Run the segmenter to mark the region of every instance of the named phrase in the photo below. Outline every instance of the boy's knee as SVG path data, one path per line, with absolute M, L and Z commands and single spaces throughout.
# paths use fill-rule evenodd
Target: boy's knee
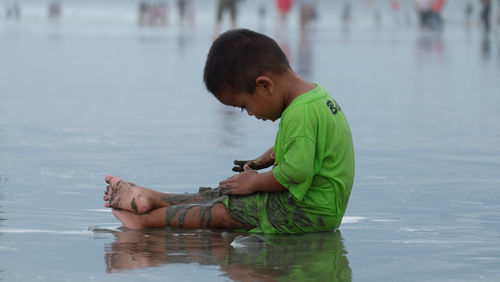
M 234 219 L 230 214 L 227 209 L 225 205 L 221 203 L 217 204 L 212 207 L 212 214 L 211 227 L 220 228 L 234 228 L 238 226 L 239 222 Z

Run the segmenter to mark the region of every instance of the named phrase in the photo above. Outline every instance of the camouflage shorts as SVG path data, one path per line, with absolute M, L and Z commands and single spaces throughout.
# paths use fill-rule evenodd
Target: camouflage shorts
M 288 191 L 276 192 L 259 192 L 249 195 L 224 195 L 220 189 L 202 188 L 199 193 L 210 195 L 211 199 L 224 203 L 232 217 L 244 224 L 256 227 L 249 232 L 258 233 L 276 233 L 297 234 L 331 230 L 338 227 L 340 223 L 340 219 L 334 216 L 317 214 L 309 212 L 298 204 Z

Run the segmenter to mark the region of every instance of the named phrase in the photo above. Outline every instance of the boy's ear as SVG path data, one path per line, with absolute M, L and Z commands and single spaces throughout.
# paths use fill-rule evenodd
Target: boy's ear
M 258 76 L 256 80 L 256 86 L 261 89 L 267 91 L 272 91 L 271 89 L 273 86 L 274 85 L 272 80 L 267 76 Z

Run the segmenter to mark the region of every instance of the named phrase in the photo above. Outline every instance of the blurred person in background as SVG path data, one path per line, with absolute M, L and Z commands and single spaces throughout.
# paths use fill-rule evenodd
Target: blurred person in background
M 391 3 L 391 8 L 393 12 L 393 16 L 395 24 L 399 24 L 401 21 L 401 5 L 399 1 L 397 0 L 392 0 Z
M 277 12 L 278 10 L 278 33 L 285 32 L 287 32 L 286 31 L 288 27 L 288 14 L 289 14 L 291 10 L 293 5 L 293 1 L 291 0 L 277 0 L 275 1 Z
M 8 19 L 12 18 L 18 20 L 22 19 L 21 18 L 21 7 L 19 2 L 18 1 L 8 2 L 5 7 L 5 17 Z
M 490 25 L 491 5 L 491 1 L 489 0 L 480 0 L 482 5 L 481 16 L 481 21 L 483 28 L 486 33 L 488 33 L 490 29 Z
M 49 3 L 48 8 L 48 15 L 49 19 L 53 20 L 58 19 L 61 17 L 61 2 L 59 1 L 53 1 Z
M 433 31 L 441 31 L 444 23 L 441 14 L 446 0 L 415 0 L 414 3 L 416 9 L 419 15 L 420 28 Z
M 313 49 L 311 40 L 310 36 L 306 33 L 299 38 L 299 43 L 297 47 L 296 63 L 295 63 L 297 74 L 298 74 L 305 79 L 309 80 L 313 80 L 313 72 L 314 68 L 313 63 Z
M 187 21 L 190 26 L 194 26 L 194 4 L 192 0 L 177 0 L 177 5 L 179 13 L 179 22 L 180 26 L 184 26 L 186 21 Z
M 441 16 L 441 12 L 445 2 L 444 0 L 432 0 L 428 1 L 416 1 L 415 3 L 419 2 L 416 6 L 417 10 L 420 14 L 420 25 L 422 32 L 419 34 L 417 42 L 417 57 L 418 63 L 435 62 L 442 63 L 445 58 L 445 47 L 442 34 L 443 26 L 443 21 Z
M 298 0 L 300 15 L 300 25 L 301 35 L 305 37 L 305 33 L 307 33 L 309 26 L 312 20 L 314 20 L 317 16 L 316 4 L 316 0 Z
M 374 7 L 374 5 L 373 0 L 365 0 L 364 2 L 365 8 L 369 10 L 373 15 L 374 23 L 376 27 L 380 27 L 382 23 L 382 15 L 381 11 L 377 8 Z
M 142 26 L 147 24 L 150 12 L 151 8 L 150 4 L 148 2 L 144 1 L 140 1 L 139 3 L 138 10 L 138 25 Z
M 434 0 L 433 2 L 432 0 L 431 11 L 431 16 L 430 21 L 431 19 L 430 26 L 431 30 L 440 31 L 442 30 L 444 22 L 443 21 L 441 13 L 446 1 L 447 0 Z
M 497 11 L 496 9 L 497 13 L 497 25 L 500 26 L 500 0 L 498 0 L 497 7 Z
M 472 22 L 473 6 L 471 2 L 468 2 L 465 7 L 465 23 L 467 27 L 470 27 L 471 22 Z
M 259 28 L 260 30 L 264 30 L 265 26 L 266 17 L 267 13 L 267 9 L 265 4 L 260 4 L 258 8 L 258 22 Z
M 496 12 L 497 15 L 496 20 L 498 26 L 500 27 L 500 0 L 498 0 Z
M 343 7 L 342 8 L 342 12 L 341 17 L 344 31 L 348 31 L 350 26 L 351 18 L 351 4 L 349 3 L 344 3 Z
M 221 30 L 221 28 L 223 16 L 226 11 L 230 13 L 231 23 L 231 29 L 235 29 L 237 25 L 237 0 L 218 0 L 217 10 L 216 17 L 216 23 L 215 27 L 214 36 L 212 37 L 216 38 L 219 34 Z
M 427 25 L 431 16 L 431 0 L 414 0 L 414 5 L 416 10 L 418 14 L 419 22 L 419 24 L 421 28 L 425 28 Z
M 142 26 L 146 25 L 151 26 L 166 26 L 168 23 L 168 3 L 165 1 L 157 1 L 153 2 L 145 1 L 140 1 L 138 8 L 138 25 Z
M 152 13 L 152 25 L 155 25 L 166 26 L 168 22 L 168 9 L 169 7 L 167 2 L 165 1 L 160 1 L 155 3 L 154 2 Z

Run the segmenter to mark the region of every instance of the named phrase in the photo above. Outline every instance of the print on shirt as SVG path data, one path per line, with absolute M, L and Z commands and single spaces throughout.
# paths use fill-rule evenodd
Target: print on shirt
M 328 100 L 326 104 L 327 104 L 327 105 L 330 109 L 333 115 L 336 115 L 338 111 L 342 110 L 341 109 L 339 105 L 334 101 L 330 100 Z

